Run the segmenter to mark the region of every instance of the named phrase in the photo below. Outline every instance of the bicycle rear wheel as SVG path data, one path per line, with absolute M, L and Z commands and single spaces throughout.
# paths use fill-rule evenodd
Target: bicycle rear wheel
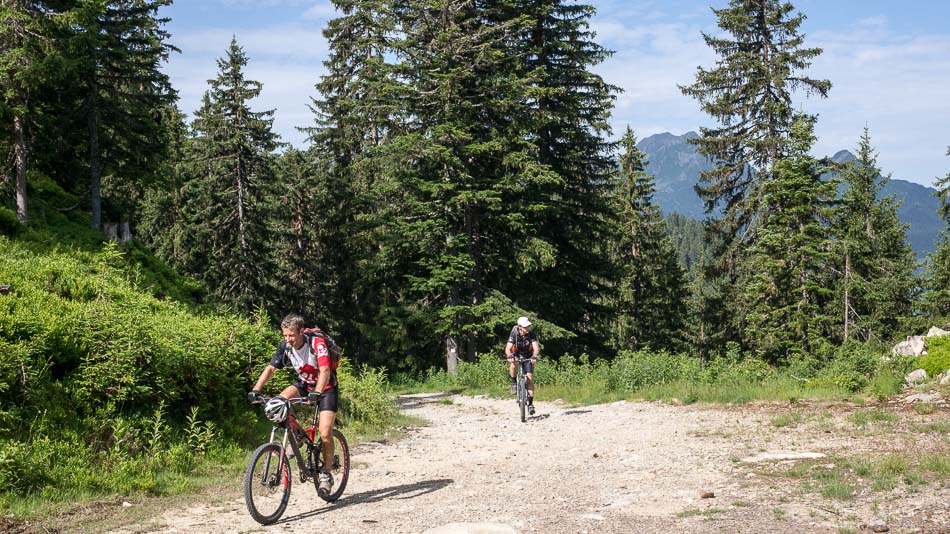
M 281 446 L 275 443 L 265 443 L 253 452 L 244 477 L 244 491 L 247 508 L 251 516 L 260 524 L 268 525 L 277 521 L 286 509 L 289 499 L 292 482 L 290 474 L 289 462 L 286 456 L 281 463 Z
M 329 467 L 331 475 L 333 479 L 333 491 L 325 497 L 321 496 L 326 502 L 332 502 L 337 500 L 342 494 L 347 484 L 350 470 L 350 453 L 345 437 L 339 429 L 333 429 L 333 443 L 334 447 L 333 460 L 333 464 Z M 318 456 L 318 466 L 323 469 L 322 449 L 319 447 L 314 447 L 314 454 Z M 318 476 L 314 477 L 315 487 L 319 489 L 319 471 Z M 318 441 L 318 444 L 322 446 L 322 442 Z

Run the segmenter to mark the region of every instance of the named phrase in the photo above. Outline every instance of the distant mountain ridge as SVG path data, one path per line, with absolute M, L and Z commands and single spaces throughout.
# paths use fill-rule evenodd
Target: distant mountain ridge
M 697 219 L 705 218 L 705 209 L 694 188 L 697 183 L 700 172 L 712 168 L 709 163 L 687 139 L 698 137 L 697 133 L 691 131 L 679 136 L 669 133 L 656 134 L 642 139 L 637 145 L 648 157 L 647 172 L 654 176 L 656 188 L 654 200 L 665 214 L 675 212 Z M 910 225 L 907 232 L 908 241 L 919 258 L 935 250 L 938 237 L 943 227 L 943 222 L 938 214 L 939 202 L 934 195 L 935 189 L 904 180 L 892 178 L 882 187 L 881 196 L 894 195 L 902 204 L 897 213 L 901 221 Z M 831 159 L 836 162 L 843 163 L 856 159 L 849 150 L 839 150 Z

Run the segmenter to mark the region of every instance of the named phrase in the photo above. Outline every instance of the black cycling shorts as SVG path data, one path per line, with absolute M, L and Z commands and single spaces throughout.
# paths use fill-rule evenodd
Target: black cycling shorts
M 338 393 L 339 385 L 337 385 L 332 388 L 323 392 L 318 403 L 318 411 L 330 411 L 334 413 L 338 411 Z M 297 389 L 300 397 L 306 398 L 312 386 L 303 381 L 299 381 L 293 384 Z
M 530 360 L 525 360 L 521 362 L 523 373 L 526 374 L 533 373 L 534 367 L 534 363 Z M 503 360 L 501 361 L 505 361 L 507 360 Z

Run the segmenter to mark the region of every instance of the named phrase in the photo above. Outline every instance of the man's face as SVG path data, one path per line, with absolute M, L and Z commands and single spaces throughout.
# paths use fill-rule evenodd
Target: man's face
M 303 346 L 304 342 L 304 337 L 300 330 L 295 328 L 282 328 L 282 332 L 283 338 L 288 344 L 295 348 L 299 348 Z
M 529 333 L 530 329 L 526 327 L 523 327 L 519 325 L 518 327 L 520 335 L 522 336 L 526 336 Z

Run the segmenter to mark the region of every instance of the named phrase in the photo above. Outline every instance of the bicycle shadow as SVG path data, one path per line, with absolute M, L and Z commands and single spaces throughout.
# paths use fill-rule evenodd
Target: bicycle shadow
M 560 415 L 576 415 L 590 413 L 593 411 L 591 410 L 568 410 L 560 413 L 562 414 Z
M 400 395 L 396 400 L 397 406 L 402 409 L 410 409 L 429 404 L 444 402 L 444 400 L 463 391 L 460 389 L 450 389 L 450 390 L 442 392 L 407 395 Z
M 288 523 L 316 516 L 353 505 L 372 503 L 388 499 L 412 499 L 428 493 L 437 491 L 453 483 L 454 479 L 437 479 L 374 490 L 345 496 L 328 506 L 318 509 L 287 517 L 278 521 L 274 524 Z

